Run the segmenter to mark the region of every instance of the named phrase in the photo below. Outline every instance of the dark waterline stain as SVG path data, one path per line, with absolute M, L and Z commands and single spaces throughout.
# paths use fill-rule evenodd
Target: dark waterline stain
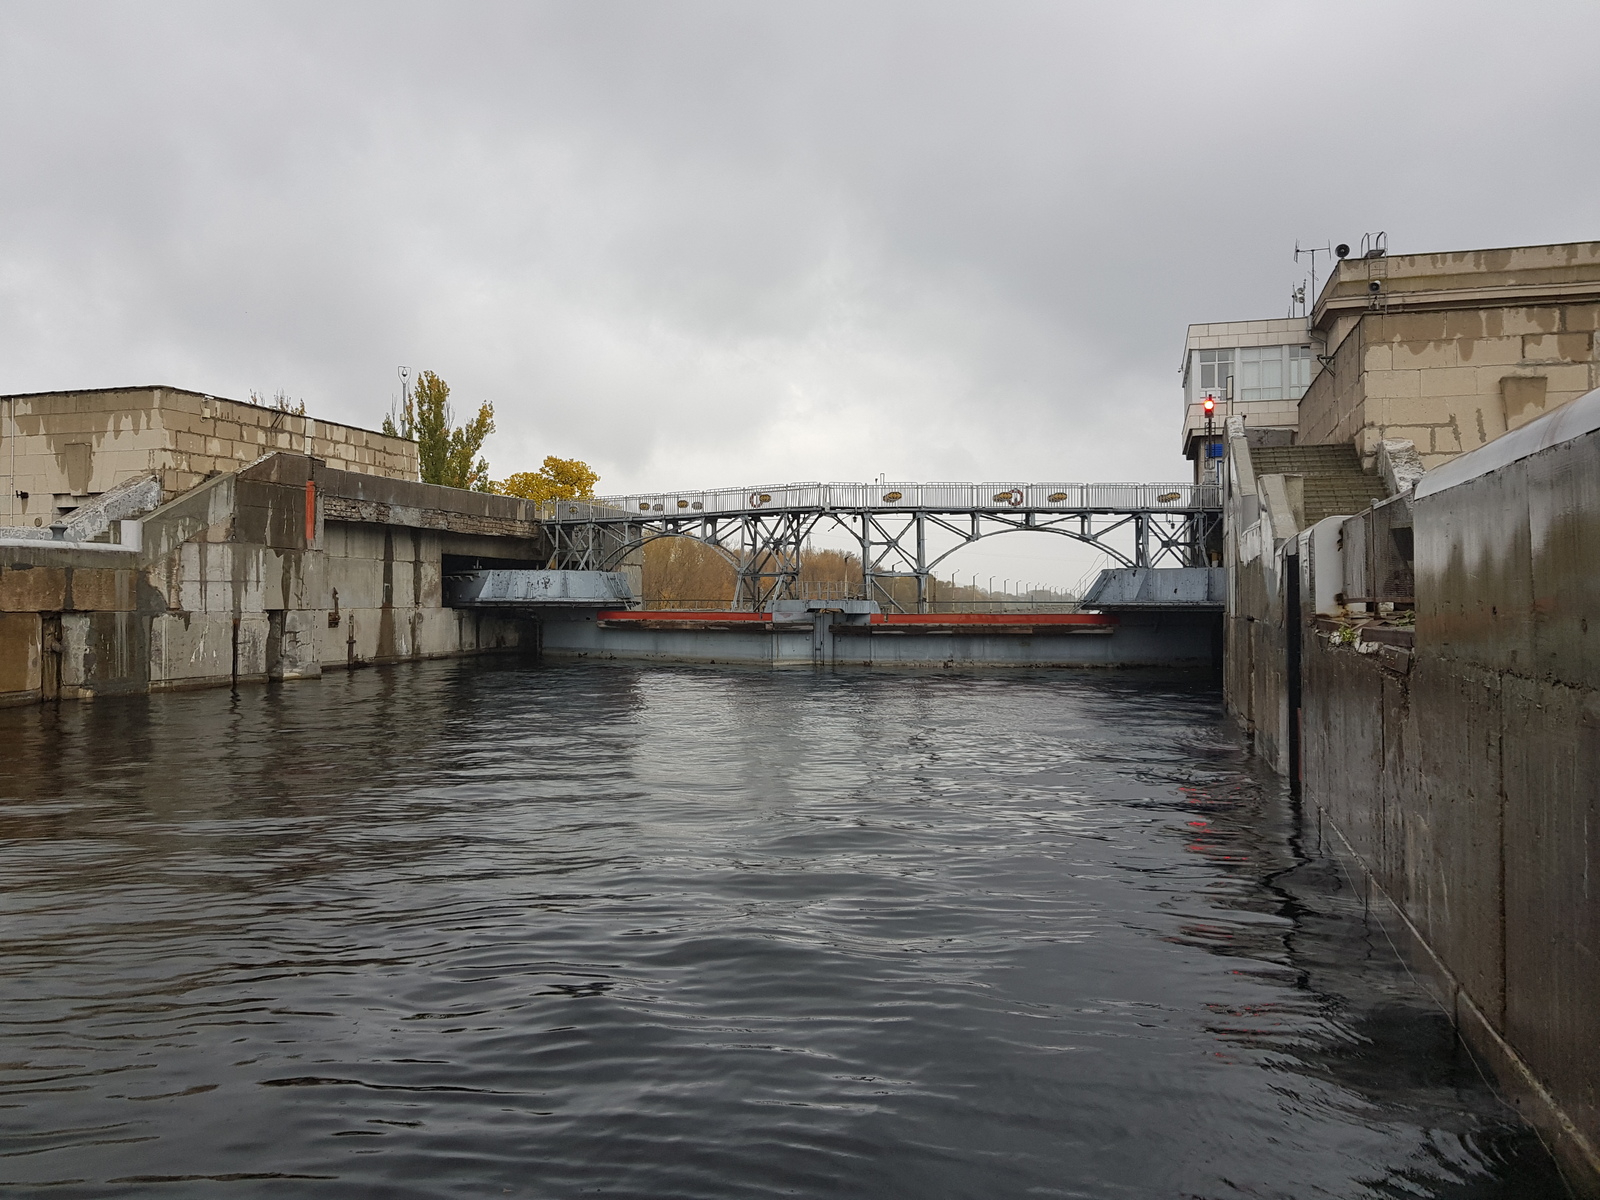
M 1180 680 L 1084 673 L 833 675 L 477 661 L 384 668 L 298 684 L 0 712 L 0 1185 L 12 1196 L 611 1197 L 1549 1197 L 1563 1192 L 1547 1154 L 1486 1083 L 1333 865 L 1319 858 L 1278 780 L 1245 756 L 1212 691 Z

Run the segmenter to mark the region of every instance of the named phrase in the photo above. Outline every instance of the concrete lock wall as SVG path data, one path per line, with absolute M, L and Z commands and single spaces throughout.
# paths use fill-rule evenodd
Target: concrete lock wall
M 1600 628 L 1600 572 L 1600 393 L 1595 393 L 1425 477 L 1414 499 L 1416 622 L 1413 648 L 1332 642 L 1307 601 L 1304 659 L 1304 797 L 1326 817 L 1332 842 L 1357 857 L 1375 893 L 1397 912 L 1396 927 L 1470 1042 L 1487 1057 L 1529 1117 L 1547 1133 L 1584 1189 L 1600 1191 L 1600 817 Z
M 1232 577 L 1233 595 L 1224 618 L 1224 692 L 1226 707 L 1241 727 L 1255 752 L 1281 774 L 1289 774 L 1288 743 L 1289 708 L 1287 690 L 1286 566 L 1283 549 L 1260 548 L 1254 558 L 1241 565 Z
M 343 472 L 304 455 L 281 454 L 202 483 L 139 521 L 138 547 L 35 540 L 0 540 L 0 704 L 225 684 L 241 681 L 314 677 L 325 668 L 518 647 L 535 630 L 529 621 L 490 613 L 460 612 L 442 606 L 441 574 L 445 555 L 531 562 L 549 554 L 526 501 Z
M 417 447 L 409 440 L 254 404 L 165 387 L 141 387 L 0 396 L 0 446 L 14 485 L 0 501 L 0 525 L 48 526 L 60 512 L 71 509 L 129 479 L 151 473 L 159 479 L 164 499 L 172 499 L 219 473 L 232 471 L 276 451 L 308 454 L 343 470 L 406 480 L 418 479 Z

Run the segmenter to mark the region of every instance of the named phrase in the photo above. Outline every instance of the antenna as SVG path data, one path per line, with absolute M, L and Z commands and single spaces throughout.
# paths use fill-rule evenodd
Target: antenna
M 1330 244 L 1320 248 L 1312 247 L 1301 248 L 1296 239 L 1294 255 L 1294 259 L 1297 263 L 1302 254 L 1310 255 L 1311 263 L 1310 295 L 1314 300 L 1318 294 L 1316 284 L 1316 255 L 1320 253 L 1333 253 Z M 1304 307 L 1305 301 L 1304 287 L 1301 288 L 1300 301 Z

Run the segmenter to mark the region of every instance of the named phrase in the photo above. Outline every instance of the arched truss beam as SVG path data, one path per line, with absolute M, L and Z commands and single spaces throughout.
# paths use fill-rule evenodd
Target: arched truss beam
M 1198 565 L 1221 514 L 1210 511 L 1082 511 L 1071 513 L 998 513 L 990 511 L 955 514 L 919 510 L 891 513 L 834 509 L 681 516 L 547 525 L 556 543 L 553 559 L 576 569 L 613 569 L 635 550 L 661 537 L 684 537 L 712 547 L 735 567 L 738 583 L 736 604 L 756 608 L 791 589 L 799 576 L 803 546 L 825 519 L 847 531 L 859 544 L 869 596 L 898 606 L 880 580 L 911 577 L 917 581 L 917 608 L 926 608 L 928 583 L 934 568 L 957 551 L 985 538 L 1018 532 L 1053 533 L 1096 548 L 1121 566 Z M 927 533 L 930 526 L 956 537 L 956 545 L 938 555 L 928 556 Z M 1132 553 L 1115 544 L 1131 535 Z
M 740 565 L 739 555 L 720 543 L 708 541 L 700 536 L 675 530 L 656 530 L 647 532 L 635 540 L 624 544 L 609 556 L 609 564 L 614 566 L 634 550 L 641 549 L 653 541 L 675 538 L 690 540 L 709 547 L 715 551 L 737 570 Z
M 663 537 L 682 537 L 711 547 L 733 565 L 736 575 L 735 606 L 757 608 L 790 589 L 800 575 L 802 550 L 825 513 L 777 512 L 728 516 L 676 517 L 653 520 L 549 526 L 557 543 L 555 558 L 577 569 L 615 570 L 631 552 Z
M 1087 536 L 1075 530 L 1042 526 L 1033 528 L 1016 528 L 996 529 L 966 538 L 957 545 L 929 560 L 926 565 L 926 570 L 931 573 L 938 565 L 955 553 L 981 540 L 1016 532 L 1035 532 L 1052 533 L 1070 538 L 1091 546 L 1110 557 L 1120 566 L 1129 567 L 1135 565 L 1133 559 L 1120 550 L 1107 544 L 1094 535 Z

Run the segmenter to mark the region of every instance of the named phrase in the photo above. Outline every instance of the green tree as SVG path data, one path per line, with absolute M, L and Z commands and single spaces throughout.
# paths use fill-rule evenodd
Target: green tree
M 252 388 L 249 393 L 249 403 L 263 407 L 270 407 L 291 415 L 306 415 L 305 401 L 291 399 L 283 389 L 279 389 L 270 400 Z
M 540 502 L 561 499 L 592 499 L 599 476 L 589 465 L 579 460 L 566 460 L 552 455 L 546 457 L 539 471 L 515 473 L 503 481 L 491 484 L 490 491 Z
M 484 403 L 474 418 L 459 427 L 454 426 L 454 415 L 448 400 L 450 387 L 432 371 L 422 371 L 410 395 L 403 401 L 397 422 L 393 413 L 384 418 L 383 431 L 386 435 L 410 438 L 417 441 L 422 482 L 484 492 L 492 490 L 487 463 L 480 453 L 483 442 L 494 429 L 493 404 Z

